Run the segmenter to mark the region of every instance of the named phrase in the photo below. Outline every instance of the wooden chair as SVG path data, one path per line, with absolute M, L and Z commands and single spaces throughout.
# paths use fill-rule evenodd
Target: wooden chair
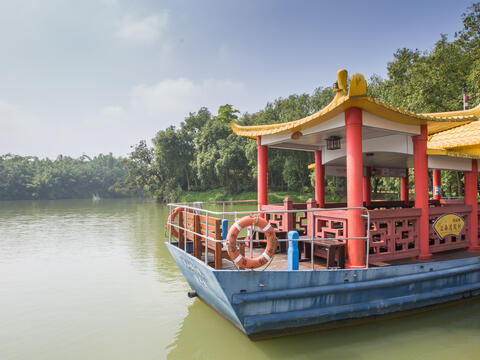
M 222 240 L 221 219 L 208 216 L 208 224 L 206 224 L 206 216 L 200 215 L 195 215 L 197 218 L 198 234 L 207 235 L 211 238 L 217 240 Z M 210 252 L 214 254 L 214 268 L 217 270 L 222 269 L 222 259 L 230 259 L 226 247 L 225 249 L 222 242 L 209 240 L 207 246 L 207 251 L 204 252 L 204 256 L 208 256 L 207 252 Z M 194 256 L 200 259 L 202 251 L 205 247 L 205 238 L 196 235 L 194 242 Z M 243 256 L 245 253 L 245 247 L 244 243 L 237 243 Z

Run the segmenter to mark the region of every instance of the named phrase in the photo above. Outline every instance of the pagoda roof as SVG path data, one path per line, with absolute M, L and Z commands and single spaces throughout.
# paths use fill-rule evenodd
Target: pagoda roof
M 479 159 L 480 157 L 480 121 L 473 121 L 473 122 L 434 134 L 428 138 L 427 147 L 427 153 L 431 155 L 445 155 L 453 157 L 457 157 Z M 480 110 L 480 106 L 477 106 L 475 109 Z
M 331 103 L 316 113 L 300 119 L 284 123 L 248 126 L 241 126 L 232 122 L 232 129 L 236 134 L 244 137 L 253 138 L 264 135 L 269 135 L 291 133 L 304 130 L 310 128 L 328 120 L 343 112 L 349 108 L 356 107 L 390 121 L 406 124 L 415 125 L 427 125 L 428 131 L 428 135 L 432 135 L 464 125 L 468 124 L 479 119 L 480 115 L 480 105 L 473 109 L 460 111 L 443 112 L 435 113 L 416 113 L 400 109 L 380 101 L 367 95 L 366 82 L 362 74 L 354 74 L 351 79 L 348 87 L 347 84 L 347 74 L 346 70 L 339 70 L 337 74 L 339 88 L 335 97 Z

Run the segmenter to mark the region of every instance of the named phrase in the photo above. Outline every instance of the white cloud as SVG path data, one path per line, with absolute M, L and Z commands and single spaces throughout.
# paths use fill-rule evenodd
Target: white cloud
M 131 91 L 131 103 L 133 111 L 140 116 L 155 117 L 157 122 L 157 128 L 170 124 L 177 124 L 187 116 L 189 112 L 197 111 L 201 107 L 206 105 L 214 114 L 219 106 L 228 103 L 235 105 L 236 101 L 245 96 L 246 89 L 244 83 L 227 80 L 221 80 L 211 79 L 196 83 L 189 79 L 185 78 L 180 78 L 176 79 L 167 79 L 152 85 L 147 85 L 143 84 L 135 86 Z
M 125 110 L 120 106 L 107 106 L 102 109 L 102 115 L 103 115 L 108 118 L 113 118 L 118 117 L 124 114 L 125 112 Z
M 0 154 L 9 153 L 28 155 L 33 155 L 38 153 L 38 143 L 47 142 L 51 141 L 51 137 L 56 135 L 51 131 L 48 131 L 44 125 L 35 114 L 32 114 L 25 110 L 22 106 L 0 99 Z
M 126 17 L 121 23 L 117 31 L 117 36 L 124 39 L 142 43 L 151 43 L 158 39 L 166 30 L 169 22 L 169 13 L 166 11 L 145 17 L 140 19 L 136 19 L 130 16 Z
M 8 152 L 24 155 L 48 156 L 54 158 L 61 153 L 79 157 L 85 151 L 88 155 L 112 152 L 116 155 L 126 155 L 132 145 L 143 139 L 152 139 L 156 132 L 170 125 L 178 125 L 189 113 L 198 111 L 200 107 L 205 106 L 215 115 L 220 105 L 228 103 L 243 111 L 247 106 L 238 101 L 248 102 L 251 96 L 242 82 L 212 79 L 196 82 L 186 78 L 167 79 L 151 84 L 140 84 L 131 88 L 128 94 L 128 100 L 124 103 L 88 109 L 75 113 L 60 113 L 55 116 L 37 109 L 27 110 L 22 106 L 0 99 L 0 155 Z M 62 118 L 61 123 L 57 118 Z

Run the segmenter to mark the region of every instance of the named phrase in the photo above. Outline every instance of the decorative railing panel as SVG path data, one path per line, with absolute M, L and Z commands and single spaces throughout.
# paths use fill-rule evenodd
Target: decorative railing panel
M 266 205 L 262 206 L 262 210 L 267 211 L 296 210 L 299 212 L 294 213 L 274 213 L 266 215 L 267 219 L 272 225 L 275 228 L 279 231 L 286 232 L 293 230 L 297 230 L 301 233 L 307 233 L 307 218 L 305 210 L 307 208 L 307 204 L 303 203 L 293 203 L 291 199 L 286 198 L 282 204 Z
M 395 209 L 371 211 L 370 214 L 371 218 L 370 229 L 370 245 L 369 254 L 370 262 L 385 261 L 417 256 L 420 253 L 419 248 L 419 236 L 418 221 L 421 214 L 421 209 L 409 208 L 403 209 Z
M 391 209 L 389 210 L 379 210 L 370 212 L 371 219 L 370 226 L 370 243 L 369 256 L 370 262 L 375 262 L 392 260 L 417 256 L 419 252 L 418 221 L 421 213 L 421 209 Z M 347 237 L 346 231 L 348 224 L 347 215 L 347 211 L 337 211 L 319 212 L 314 214 L 315 232 L 315 237 L 328 238 Z

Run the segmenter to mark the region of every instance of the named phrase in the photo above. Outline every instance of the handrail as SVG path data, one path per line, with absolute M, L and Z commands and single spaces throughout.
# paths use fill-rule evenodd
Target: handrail
M 311 242 L 311 256 L 312 270 L 314 270 L 314 265 L 313 246 L 315 241 L 357 240 L 366 240 L 366 268 L 368 268 L 370 233 L 370 211 L 365 207 L 318 208 L 307 209 L 277 210 L 259 210 L 225 211 L 225 203 L 252 202 L 256 202 L 256 200 L 232 200 L 234 201 L 200 202 L 193 202 L 198 205 L 211 204 L 223 204 L 223 211 L 217 211 L 205 209 L 199 207 L 189 206 L 190 202 L 182 203 L 171 203 L 167 204 L 171 213 L 172 207 L 183 207 L 184 211 L 188 209 L 197 214 L 204 214 L 206 219 L 205 225 L 206 229 L 206 234 L 198 233 L 184 226 L 178 225 L 167 220 L 166 227 L 175 228 L 184 232 L 184 251 L 186 251 L 187 236 L 187 232 L 205 240 L 205 265 L 208 265 L 208 242 L 218 243 L 222 243 L 226 240 L 215 239 L 209 236 L 208 225 L 208 219 L 210 215 L 220 215 L 223 219 L 226 215 L 235 216 L 235 220 L 238 215 L 267 214 L 273 214 L 296 213 L 300 212 L 311 213 L 311 222 L 312 226 L 310 238 L 296 239 L 277 239 L 278 242 L 294 241 L 299 242 Z M 329 211 L 337 211 L 339 210 L 361 210 L 366 213 L 359 214 L 359 216 L 367 219 L 367 236 L 351 237 L 319 238 L 314 238 L 314 213 Z M 241 243 L 252 242 L 252 240 L 240 240 L 236 240 Z M 169 241 L 171 244 L 171 233 L 169 230 Z

